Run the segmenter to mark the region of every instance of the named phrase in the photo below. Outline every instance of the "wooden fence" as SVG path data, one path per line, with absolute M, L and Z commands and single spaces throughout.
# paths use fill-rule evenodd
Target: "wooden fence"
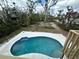
M 79 30 L 70 30 L 66 41 L 63 49 L 63 53 L 61 59 L 65 59 L 65 57 L 68 59 L 79 59 Z

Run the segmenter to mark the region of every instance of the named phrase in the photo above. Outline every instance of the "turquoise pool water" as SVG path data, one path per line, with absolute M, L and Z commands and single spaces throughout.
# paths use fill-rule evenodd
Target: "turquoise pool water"
M 39 53 L 50 56 L 51 57 L 57 58 L 61 57 L 62 52 L 61 52 L 63 47 L 62 46 L 57 40 L 47 37 L 37 36 L 39 37 L 32 37 L 28 38 L 26 37 L 22 38 L 14 43 L 13 46 L 12 45 L 10 52 L 11 50 L 12 55 L 17 56 L 24 55 L 22 54 L 35 53 Z

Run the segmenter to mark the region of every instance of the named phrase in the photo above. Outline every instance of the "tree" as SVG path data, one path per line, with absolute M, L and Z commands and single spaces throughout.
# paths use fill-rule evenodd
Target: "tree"
M 72 15 L 74 11 L 73 10 L 72 6 L 67 6 L 67 10 L 68 12 L 66 14 L 66 27 L 71 27 L 72 22 L 74 19 L 73 15 Z M 75 16 L 75 15 L 74 14 L 74 16 Z
M 0 5 L 2 9 L 3 13 L 3 22 L 6 23 L 6 19 L 7 21 L 9 17 L 8 16 L 8 11 L 9 7 L 8 2 L 7 0 L 1 0 Z
M 34 21 L 32 19 L 33 13 L 34 15 L 33 11 L 34 11 L 36 7 L 37 1 L 27 0 L 26 5 L 27 3 L 29 13 L 28 16 L 28 25 L 30 25 L 31 21 Z
M 26 4 L 27 4 L 29 12 L 29 14 L 32 14 L 33 13 L 33 9 L 34 11 L 36 7 L 35 3 L 36 5 L 37 1 L 27 0 Z
M 72 6 L 67 6 L 67 10 L 65 22 L 66 24 L 65 23 L 66 29 L 71 29 L 76 28 L 74 26 L 76 19 L 78 16 L 78 12 L 75 12 Z
M 49 13 L 50 8 L 55 5 L 57 5 L 55 4 L 59 1 L 57 0 L 39 0 L 39 3 L 43 6 L 45 13 L 45 17 L 44 21 L 48 21 L 47 20 L 48 17 L 47 17 Z M 44 3 L 41 1 L 46 1 Z M 48 4 L 52 3 L 51 4 L 51 5 Z
M 60 23 L 62 20 L 62 14 L 63 10 L 58 10 L 59 14 L 58 12 L 58 16 Z
M 4 1 L 1 0 L 0 5 L 2 9 L 2 19 L 1 20 L 5 23 L 6 23 L 5 20 L 5 10 L 2 3 Z

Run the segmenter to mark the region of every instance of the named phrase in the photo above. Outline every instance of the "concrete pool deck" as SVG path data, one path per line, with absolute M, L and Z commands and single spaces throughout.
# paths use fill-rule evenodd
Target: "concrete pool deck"
M 35 37 L 35 36 L 46 36 L 47 37 L 53 38 L 55 39 L 61 43 L 63 47 L 66 39 L 62 34 L 46 33 L 46 32 L 27 32 L 27 31 L 22 31 L 21 33 L 10 39 L 10 38 L 9 41 L 1 46 L 1 48 L 0 48 L 0 54 L 2 54 L 2 55 L 14 56 L 11 54 L 10 50 L 12 46 L 17 41 L 23 37 Z M 27 56 L 27 59 L 29 55 L 29 59 L 31 55 L 31 59 L 33 58 L 34 59 L 36 58 L 36 59 L 52 59 L 51 57 L 50 58 L 48 57 L 47 58 L 43 58 L 46 57 L 45 55 L 44 56 L 39 54 L 35 54 L 35 55 L 32 54 L 26 54 L 18 57 L 25 57 L 26 58 L 25 56 Z M 39 58 L 37 56 L 42 56 L 41 58 Z M 34 57 L 34 56 L 36 56 Z M 54 58 L 53 59 L 54 59 Z

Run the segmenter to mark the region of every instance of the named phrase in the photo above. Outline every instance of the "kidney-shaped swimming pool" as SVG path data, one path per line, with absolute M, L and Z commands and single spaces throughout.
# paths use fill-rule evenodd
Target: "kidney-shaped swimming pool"
M 12 55 L 17 56 L 26 54 L 31 53 L 39 53 L 50 56 L 50 57 L 59 58 L 61 57 L 62 51 L 63 46 L 56 40 L 52 38 L 48 37 L 39 36 L 35 37 L 29 37 L 31 38 L 24 37 L 17 41 L 13 44 L 10 50 L 12 54 Z

